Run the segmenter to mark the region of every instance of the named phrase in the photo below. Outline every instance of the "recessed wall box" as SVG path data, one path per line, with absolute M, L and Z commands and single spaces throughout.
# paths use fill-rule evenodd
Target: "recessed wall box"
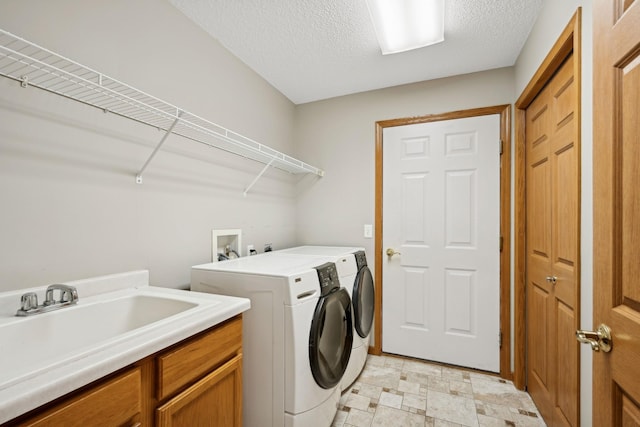
M 218 257 L 220 253 L 229 258 L 233 258 L 242 256 L 242 250 L 241 252 L 242 244 L 241 237 L 242 233 L 241 229 L 212 229 L 212 262 L 218 262 Z

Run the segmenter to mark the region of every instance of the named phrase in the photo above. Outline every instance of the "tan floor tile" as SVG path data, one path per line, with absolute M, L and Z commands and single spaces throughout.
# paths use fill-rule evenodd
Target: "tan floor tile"
M 331 427 L 342 427 L 345 423 L 346 419 L 348 415 L 348 412 L 338 410 L 333 420 Z
M 421 384 L 402 380 L 399 381 L 398 391 L 415 394 L 420 394 L 420 392 Z
M 401 371 L 393 368 L 376 366 L 366 366 L 358 378 L 359 382 L 371 385 L 390 388 L 397 389 L 399 384 Z
M 364 383 L 360 382 L 356 382 L 354 385 L 354 389 L 358 390 L 358 395 L 364 396 L 375 399 L 379 399 L 381 393 L 383 389 L 381 386 L 377 386 Z
M 449 387 L 450 381 L 448 380 L 437 377 L 430 377 L 429 379 L 428 386 L 428 390 L 431 390 L 440 392 L 445 393 L 449 393 Z
M 466 427 L 464 425 L 448 421 L 447 420 L 435 419 L 434 422 L 434 427 Z
M 451 380 L 449 383 L 449 391 L 458 393 L 460 395 L 467 397 L 473 398 L 473 391 L 471 383 L 462 381 Z
M 414 414 L 401 410 L 383 406 L 378 408 L 373 419 L 372 427 L 388 427 L 392 426 L 413 427 L 425 427 L 425 415 Z
M 437 377 L 432 377 L 427 374 L 424 373 L 408 372 L 405 371 L 405 375 L 404 376 L 406 381 L 412 382 L 414 383 L 418 383 L 424 386 L 428 386 L 430 378 L 440 378 L 439 376 Z
M 400 409 L 402 405 L 403 397 L 402 395 L 398 395 L 393 393 L 386 392 L 382 392 L 379 400 L 378 401 L 378 405 L 381 405 L 395 408 Z
M 446 379 L 460 381 L 464 381 L 464 372 L 460 370 L 453 368 L 446 367 L 442 367 L 442 373 L 441 375 L 443 379 Z
M 517 390 L 510 384 L 492 381 L 478 380 L 472 380 L 473 395 L 476 400 L 480 400 L 484 402 L 507 406 L 511 408 L 522 409 L 535 412 L 537 410 L 530 397 L 527 393 Z
M 345 422 L 345 426 L 349 425 L 357 427 L 370 427 L 373 419 L 374 414 L 366 411 L 362 411 L 357 409 L 351 409 L 349 413 Z
M 366 366 L 384 366 L 386 360 L 386 356 L 378 356 L 369 354 L 368 356 L 367 354 Z
M 386 357 L 384 366 L 389 367 L 390 367 L 401 370 L 403 369 L 404 361 L 403 359 L 395 357 Z
M 427 363 L 408 360 L 404 362 L 403 370 L 408 373 L 412 372 L 425 374 L 431 376 L 435 376 L 437 377 L 442 375 L 442 366 Z
M 368 411 L 371 400 L 369 397 L 364 396 L 357 394 L 351 393 L 349 397 L 346 400 L 344 406 L 357 409 L 364 411 Z
M 471 399 L 452 395 L 429 390 L 427 394 L 427 406 L 426 415 L 438 419 L 474 427 L 478 426 L 478 422 L 475 402 Z
M 407 393 L 405 393 L 403 397 L 402 404 L 403 407 L 406 407 L 418 409 L 426 411 L 426 394 L 425 396 Z

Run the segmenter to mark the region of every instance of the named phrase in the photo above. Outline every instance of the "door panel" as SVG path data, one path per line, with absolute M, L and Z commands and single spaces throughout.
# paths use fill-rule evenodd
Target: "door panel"
M 476 201 L 479 197 L 476 193 L 477 186 L 476 181 L 476 170 L 459 170 L 457 171 L 447 171 L 445 179 L 445 221 L 446 227 L 445 246 L 449 248 L 453 247 L 475 249 L 475 238 L 477 234 L 475 228 L 478 224 Z
M 383 260 L 383 351 L 498 372 L 500 359 L 499 335 L 500 281 L 500 216 L 500 119 L 499 115 L 483 116 L 385 128 L 383 152 L 384 163 L 383 192 L 383 247 L 395 249 L 398 253 Z
M 548 360 L 549 348 L 551 344 L 547 338 L 549 334 L 550 306 L 551 299 L 549 291 L 543 285 L 533 282 L 527 297 L 527 304 L 528 322 L 527 326 L 529 342 L 535 342 L 536 346 L 528 350 L 528 390 L 532 397 L 539 395 L 543 396 L 549 393 L 552 385 L 550 379 L 551 375 L 550 372 L 551 367 Z M 538 399 L 537 405 L 541 412 L 544 410 L 550 411 L 547 400 Z M 545 408 L 541 407 L 545 404 Z
M 558 359 L 557 392 L 556 414 L 553 419 L 565 425 L 577 425 L 577 421 L 578 401 L 575 399 L 578 394 L 578 383 L 574 375 L 565 375 L 564 372 L 573 372 L 576 368 L 573 364 L 575 360 L 578 360 L 578 346 L 575 345 L 575 332 L 576 318 L 574 310 L 569 306 L 558 300 L 556 305 L 557 317 L 557 353 L 567 355 Z

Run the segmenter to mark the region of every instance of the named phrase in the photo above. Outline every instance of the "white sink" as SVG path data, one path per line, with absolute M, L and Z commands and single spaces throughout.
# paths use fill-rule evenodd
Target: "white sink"
M 36 292 L 39 302 L 43 301 L 46 286 L 0 293 L 0 424 L 27 412 L 68 393 L 222 322 L 249 309 L 249 299 L 149 286 L 149 271 L 141 270 L 66 283 L 77 288 L 79 299 L 78 304 L 57 310 L 25 317 L 16 317 L 16 312 L 20 305 L 20 296 L 26 292 Z
M 114 298 L 99 300 L 84 304 L 80 301 L 78 305 L 65 307 L 58 310 L 16 319 L 17 320 L 0 326 L 0 341 L 6 345 L 6 350 L 0 353 L 0 389 L 27 376 L 61 363 L 80 358 L 89 351 L 95 351 L 104 346 L 112 344 L 114 339 L 123 338 L 139 329 L 170 318 L 187 310 L 197 307 L 197 303 L 169 297 L 135 293 Z

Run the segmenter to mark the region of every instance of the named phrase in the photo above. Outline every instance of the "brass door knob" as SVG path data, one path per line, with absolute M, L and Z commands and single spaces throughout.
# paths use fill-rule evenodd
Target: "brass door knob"
M 394 249 L 390 248 L 389 247 L 386 251 L 387 256 L 390 258 L 394 255 L 401 255 L 401 253 L 400 252 L 396 252 Z
M 596 331 L 576 330 L 576 339 L 582 343 L 590 344 L 593 350 L 597 352 L 601 350 L 606 353 L 611 351 L 612 345 L 611 329 L 605 324 L 600 324 Z

